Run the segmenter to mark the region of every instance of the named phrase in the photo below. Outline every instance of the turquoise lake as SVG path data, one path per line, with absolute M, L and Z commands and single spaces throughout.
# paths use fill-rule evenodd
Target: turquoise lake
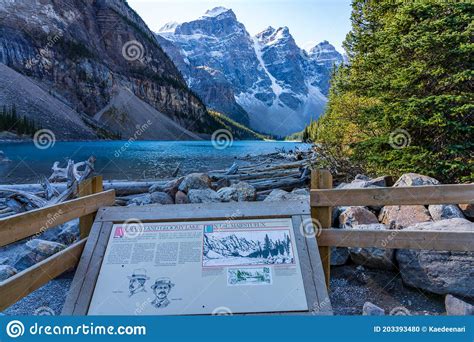
M 103 175 L 104 179 L 125 180 L 145 180 L 170 177 L 177 164 L 181 163 L 181 174 L 222 169 L 228 168 L 236 158 L 252 155 L 270 153 L 282 148 L 287 151 L 298 147 L 304 149 L 309 145 L 293 142 L 235 141 L 232 145 L 224 149 L 218 149 L 214 147 L 211 141 L 140 141 L 129 143 L 122 141 L 92 141 L 90 142 L 56 142 L 52 147 L 45 149 L 38 149 L 32 142 L 10 143 L 4 142 L 0 144 L 0 151 L 4 152 L 10 162 L 0 162 L 0 183 L 36 183 L 44 176 L 50 177 L 52 164 L 58 160 L 64 168 L 68 157 L 76 162 L 85 160 L 91 155 L 96 156 L 96 172 Z

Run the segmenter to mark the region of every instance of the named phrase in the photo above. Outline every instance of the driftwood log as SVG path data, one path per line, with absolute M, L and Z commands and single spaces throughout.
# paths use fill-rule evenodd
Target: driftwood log
M 95 157 L 91 157 L 86 161 L 76 164 L 71 160 L 69 160 L 66 168 L 62 169 L 58 168 L 59 162 L 53 164 L 53 173 L 54 177 L 50 177 L 50 179 L 58 178 L 60 173 L 66 176 L 65 188 L 60 191 L 51 185 L 48 179 L 44 179 L 42 183 L 37 186 L 27 186 L 22 190 L 15 186 L 0 187 L 0 193 L 7 194 L 5 204 L 11 210 L 0 214 L 7 216 L 12 212 L 19 213 L 57 204 L 68 200 L 75 197 L 77 194 L 79 184 L 88 178 L 93 174 L 94 170 Z M 83 167 L 83 171 L 78 169 Z M 41 193 L 44 198 L 40 197 Z

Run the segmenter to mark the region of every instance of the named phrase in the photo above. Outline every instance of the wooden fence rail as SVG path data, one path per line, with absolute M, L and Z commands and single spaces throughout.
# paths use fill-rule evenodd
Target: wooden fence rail
M 115 193 L 113 189 L 107 191 L 79 198 L 52 206 L 42 208 L 0 219 L 0 246 L 4 246 L 20 240 L 43 232 L 54 227 L 85 215 L 97 212 L 99 208 L 104 206 L 113 205 L 115 200 Z
M 0 283 L 0 312 L 64 272 L 76 266 L 80 258 L 85 245 L 92 221 L 99 208 L 113 205 L 115 201 L 115 190 L 102 191 L 102 177 L 96 177 L 79 186 L 79 198 L 51 206 L 42 208 L 0 219 L 0 247 L 38 234 L 74 219 L 80 218 L 80 226 L 81 240 L 69 246 L 63 250 L 20 272 Z
M 451 251 L 474 251 L 474 231 L 466 231 L 388 230 L 351 229 L 330 229 L 332 208 L 338 206 L 367 206 L 400 205 L 458 204 L 469 203 L 474 203 L 474 184 L 417 186 L 411 187 L 397 187 L 344 189 L 331 189 L 331 176 L 328 170 L 315 170 L 312 174 L 310 201 L 312 219 L 314 223 L 321 255 L 326 281 L 329 289 L 330 275 L 330 247 L 370 247 L 396 249 L 413 249 Z

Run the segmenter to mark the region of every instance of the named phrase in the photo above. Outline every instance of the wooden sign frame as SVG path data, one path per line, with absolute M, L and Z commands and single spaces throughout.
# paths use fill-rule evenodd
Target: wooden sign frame
M 164 222 L 228 220 L 230 216 L 233 220 L 252 219 L 291 218 L 299 257 L 307 303 L 309 311 L 267 313 L 272 315 L 283 314 L 332 315 L 332 309 L 326 286 L 324 274 L 316 238 L 312 237 L 305 237 L 301 230 L 302 223 L 311 221 L 309 204 L 304 201 L 288 201 L 286 202 L 250 202 L 228 203 L 165 205 L 134 207 L 111 207 L 101 208 L 98 212 L 83 252 L 62 311 L 62 315 L 87 315 L 106 249 L 113 224 L 122 223 L 130 219 L 139 220 L 143 222 Z M 260 315 L 263 313 L 254 313 Z

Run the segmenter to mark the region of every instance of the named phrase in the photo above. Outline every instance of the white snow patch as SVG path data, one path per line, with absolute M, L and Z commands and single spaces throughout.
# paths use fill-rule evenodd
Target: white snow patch
M 219 6 L 207 11 L 203 16 L 204 17 L 216 17 L 220 15 L 229 11 L 230 10 L 224 7 Z
M 258 38 L 254 37 L 253 38 L 253 46 L 258 60 L 264 71 L 270 79 L 272 84 L 272 90 L 274 94 L 278 97 L 283 91 L 283 89 L 278 83 L 275 77 L 269 72 L 263 59 L 262 52 L 262 48 Z

